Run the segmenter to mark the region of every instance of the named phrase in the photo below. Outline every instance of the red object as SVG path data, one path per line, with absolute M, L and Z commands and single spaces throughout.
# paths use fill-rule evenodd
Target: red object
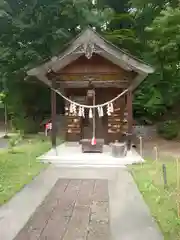
M 91 141 L 91 145 L 96 145 L 96 138 L 94 136 Z
M 52 128 L 52 123 L 50 122 L 45 125 L 46 130 L 51 130 Z

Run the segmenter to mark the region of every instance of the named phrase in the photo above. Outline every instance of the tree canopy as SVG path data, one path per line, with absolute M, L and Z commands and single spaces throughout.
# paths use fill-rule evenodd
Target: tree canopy
M 97 1 L 79 0 L 0 0 L 0 82 L 1 90 L 6 96 L 2 98 L 8 104 L 8 111 L 15 123 L 20 119 L 24 120 L 29 115 L 33 116 L 42 115 L 41 111 L 48 111 L 49 107 L 49 90 L 38 83 L 34 84 L 24 80 L 26 71 L 30 68 L 39 64 L 60 51 L 70 39 L 74 37 L 81 29 L 88 25 L 94 26 L 98 31 L 115 44 L 130 51 L 156 67 L 156 72 L 147 79 L 138 89 L 134 103 L 136 117 L 144 121 L 156 121 L 178 102 L 180 95 L 180 86 L 179 75 L 180 64 L 179 60 L 180 48 L 180 6 L 177 0 L 168 1 L 164 0 L 157 1 L 153 0 L 148 1 L 142 0 L 121 1 L 117 0 L 101 0 Z M 39 98 L 40 94 L 44 98 Z

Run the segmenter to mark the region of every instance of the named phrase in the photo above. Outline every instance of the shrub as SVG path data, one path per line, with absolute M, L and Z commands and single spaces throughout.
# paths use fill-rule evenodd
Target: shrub
M 157 129 L 158 134 L 164 138 L 168 140 L 171 140 L 177 137 L 179 132 L 179 127 L 177 122 L 173 120 L 167 120 L 169 121 L 165 121 L 158 124 Z
M 31 117 L 16 117 L 15 119 L 15 116 L 12 120 L 12 124 L 15 130 L 20 130 L 26 134 L 33 134 L 38 132 L 40 128 L 40 122 L 39 120 L 35 120 Z
M 12 136 L 9 140 L 9 150 L 10 152 L 14 152 L 14 147 L 16 147 L 22 140 L 22 136 L 20 130 L 16 135 Z
M 40 121 L 36 120 L 33 120 L 35 119 L 28 117 L 30 118 L 26 118 L 25 120 L 24 131 L 26 134 L 33 134 L 38 133 L 38 132 L 40 128 Z

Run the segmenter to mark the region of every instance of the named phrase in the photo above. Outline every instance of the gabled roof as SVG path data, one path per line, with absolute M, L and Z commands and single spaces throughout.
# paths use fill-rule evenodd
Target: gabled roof
M 55 72 L 57 72 L 77 59 L 81 56 L 85 54 L 87 58 L 91 57 L 94 52 L 105 58 L 109 60 L 127 71 L 134 71 L 138 73 L 137 83 L 134 84 L 136 85 L 134 88 L 149 74 L 154 72 L 154 70 L 151 66 L 146 64 L 146 63 L 132 55 L 118 48 L 111 43 L 106 40 L 95 31 L 89 27 L 83 31 L 73 40 L 69 43 L 65 51 L 64 51 L 59 55 L 51 58 L 51 60 L 39 66 L 28 71 L 27 74 L 33 76 L 39 76 L 46 75 L 48 71 L 52 70 Z

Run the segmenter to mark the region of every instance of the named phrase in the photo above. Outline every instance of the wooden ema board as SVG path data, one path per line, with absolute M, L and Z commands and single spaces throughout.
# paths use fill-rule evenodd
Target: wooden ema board
M 81 132 L 81 117 L 77 116 L 78 113 L 78 108 L 75 110 L 77 110 L 77 114 L 75 115 L 69 113 L 69 108 L 70 104 L 68 103 L 66 103 L 65 111 L 66 119 L 66 140 L 71 141 L 78 141 L 80 140 Z M 83 97 L 74 96 L 70 98 L 76 102 L 84 104 L 85 99 L 84 95 Z
M 118 101 L 113 103 L 114 111 L 111 115 L 112 116 L 107 116 L 107 123 L 103 126 L 104 128 L 104 132 L 108 133 L 103 135 L 105 136 L 101 136 L 106 142 L 110 142 L 113 141 L 118 140 L 122 137 L 121 136 L 128 132 L 127 111 L 127 106 L 125 106 L 125 102 L 122 98 L 122 101 Z M 66 140 L 69 141 L 78 141 L 85 137 L 88 138 L 91 136 L 91 132 L 90 134 L 85 134 L 86 127 L 83 124 L 83 119 L 76 115 L 75 117 L 74 115 L 69 113 L 69 103 L 67 103 L 65 110 L 66 119 L 67 123 L 66 126 Z M 84 103 L 82 100 L 82 96 L 81 99 L 75 97 L 73 100 L 80 103 L 84 104 L 86 102 L 84 96 Z M 104 108 L 104 114 L 106 114 L 107 108 Z M 98 122 L 96 122 L 97 126 L 99 127 Z M 77 115 L 78 113 L 78 107 L 77 109 Z M 96 131 L 97 136 L 99 137 L 99 136 Z M 95 120 L 98 121 L 98 119 Z
M 122 132 L 123 134 L 127 133 L 128 129 L 128 122 L 127 118 L 128 114 L 127 109 L 127 105 L 124 111 L 124 119 L 122 127 Z
M 80 117 L 74 116 L 68 116 L 67 121 L 67 132 L 70 133 L 78 133 L 82 132 L 80 130 Z
M 123 134 L 127 132 L 128 123 L 127 125 L 127 111 L 126 107 L 125 107 L 123 102 L 119 103 L 118 101 L 114 103 L 114 112 L 109 116 L 108 117 L 108 133 L 113 134 L 118 134 L 116 133 Z

